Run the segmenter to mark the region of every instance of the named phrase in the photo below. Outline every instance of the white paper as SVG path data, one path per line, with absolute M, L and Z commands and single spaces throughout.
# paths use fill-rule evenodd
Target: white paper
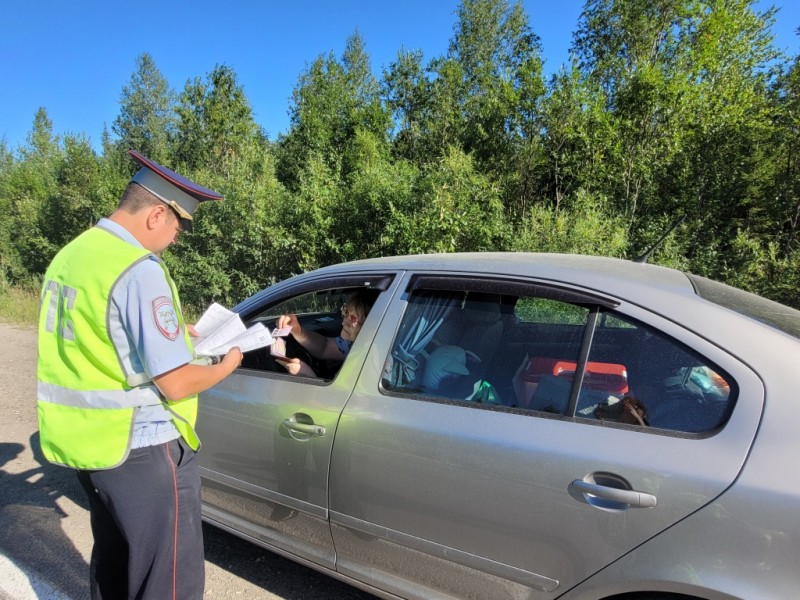
M 232 347 L 237 347 L 244 352 L 267 346 L 275 342 L 270 333 L 262 323 L 257 323 L 249 328 L 243 333 L 227 341 L 222 344 L 204 352 L 205 355 L 217 356 L 221 356 L 227 353 Z
M 237 346 L 244 352 L 266 346 L 273 342 L 273 338 L 263 324 L 258 323 L 247 329 L 238 314 L 216 303 L 212 303 L 194 326 L 200 337 L 193 339 L 195 354 L 199 356 L 221 356 L 228 352 L 232 347 Z

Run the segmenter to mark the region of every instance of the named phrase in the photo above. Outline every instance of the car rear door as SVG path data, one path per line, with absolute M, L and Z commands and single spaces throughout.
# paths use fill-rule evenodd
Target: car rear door
M 616 313 L 681 342 L 720 368 L 737 387 L 737 404 L 723 428 L 707 433 L 691 433 L 605 422 L 594 417 L 554 415 L 548 412 L 435 397 L 422 388 L 401 393 L 386 386 L 389 348 L 396 347 L 397 324 L 402 322 L 410 299 L 407 292 L 392 303 L 366 360 L 365 367 L 338 425 L 330 473 L 330 518 L 337 555 L 337 570 L 404 598 L 553 598 L 708 503 L 732 484 L 743 465 L 756 430 L 763 402 L 763 387 L 754 373 L 727 353 L 672 322 L 632 305 L 615 302 Z M 501 355 L 492 363 L 505 373 L 520 373 L 516 359 Z M 564 299 L 566 290 L 539 285 L 536 294 Z M 598 354 L 599 340 L 587 357 L 613 367 L 614 361 Z M 567 290 L 568 301 L 591 307 L 591 297 L 579 303 L 581 290 Z M 518 334 L 507 331 L 504 338 L 509 348 Z M 509 293 L 505 282 L 497 281 L 497 293 Z M 528 340 L 528 349 L 539 347 L 543 340 Z M 499 388 L 501 382 L 490 373 L 486 377 Z M 482 292 L 491 287 L 484 279 L 479 286 Z M 634 361 L 633 352 L 618 360 Z

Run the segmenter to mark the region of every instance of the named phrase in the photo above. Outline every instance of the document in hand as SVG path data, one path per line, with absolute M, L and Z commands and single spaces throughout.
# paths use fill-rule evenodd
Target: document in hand
M 286 343 L 284 338 L 292 332 L 290 327 L 276 328 L 271 332 L 274 341 L 270 349 L 271 355 L 279 359 L 287 359 L 286 352 Z
M 217 303 L 212 303 L 195 325 L 195 329 L 201 337 L 193 339 L 195 354 L 199 356 L 220 356 L 225 354 L 232 348 L 238 346 L 242 352 L 252 350 L 270 345 L 274 340 L 267 328 L 260 322 L 247 329 L 238 314 L 225 308 Z

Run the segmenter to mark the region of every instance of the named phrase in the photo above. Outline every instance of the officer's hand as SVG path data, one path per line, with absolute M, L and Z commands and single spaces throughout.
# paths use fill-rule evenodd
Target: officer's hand
M 243 357 L 241 350 L 237 347 L 232 347 L 229 351 L 222 359 L 222 364 L 228 366 L 231 372 L 241 364 Z
M 190 337 L 196 338 L 200 336 L 196 329 L 195 329 L 194 325 L 190 324 L 186 324 L 186 327 Z

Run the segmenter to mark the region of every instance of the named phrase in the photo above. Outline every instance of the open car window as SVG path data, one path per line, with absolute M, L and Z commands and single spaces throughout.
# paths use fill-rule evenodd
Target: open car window
M 373 303 L 379 294 L 379 290 L 355 287 L 337 287 L 320 289 L 283 297 L 251 313 L 246 324 L 262 323 L 272 332 L 275 328 L 279 317 L 284 314 L 294 314 L 303 330 L 316 333 L 326 338 L 336 340 L 342 334 L 342 309 L 354 293 L 360 292 Z M 273 346 L 245 354 L 242 366 L 247 368 L 284 374 L 288 374 L 282 358 L 298 359 L 309 365 L 319 379 L 333 380 L 347 357 L 342 353 L 342 360 L 327 360 L 313 355 L 292 336 L 279 337 Z

